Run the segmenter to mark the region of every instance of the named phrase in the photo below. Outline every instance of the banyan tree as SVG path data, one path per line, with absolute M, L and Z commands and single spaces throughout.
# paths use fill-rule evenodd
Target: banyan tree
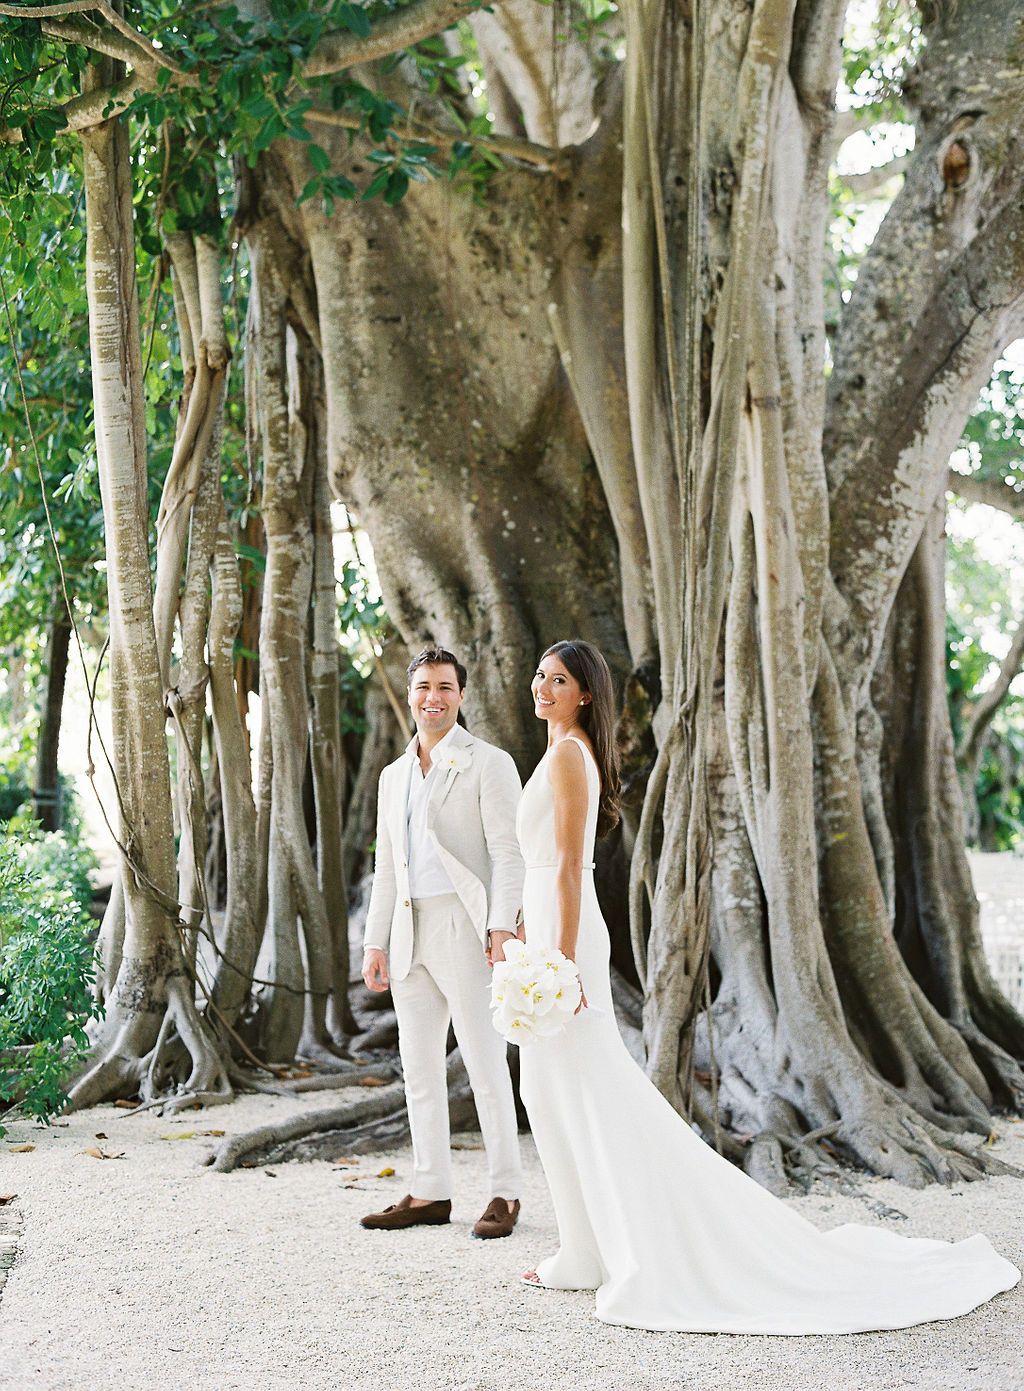
M 847 0 L 631 0 L 623 6 L 417 0 L 305 10 L 290 58 L 270 61 L 299 6 L 253 3 L 209 9 L 210 59 L 199 41 L 204 21 L 144 4 L 1 8 L 83 75 L 55 141 L 80 142 L 86 202 L 92 365 L 110 591 L 111 670 L 123 869 L 102 933 L 106 1014 L 74 1102 L 138 1093 L 179 1103 L 227 1096 L 243 1065 L 310 1058 L 343 1071 L 350 1036 L 345 818 L 362 826 L 377 768 L 398 746 L 402 651 L 436 639 L 460 651 L 471 671 L 468 721 L 530 771 L 539 751 L 527 690 L 536 654 L 557 637 L 580 634 L 602 645 L 620 682 L 627 808 L 601 869 L 616 964 L 640 986 L 646 1066 L 659 1087 L 725 1151 L 770 1185 L 835 1153 L 909 1184 L 976 1173 L 997 1164 L 981 1145 L 995 1108 L 1024 1106 L 1024 1021 L 997 990 L 982 951 L 944 681 L 943 525 L 949 456 L 995 360 L 1024 324 L 1024 21 L 1012 0 L 920 5 L 918 46 L 901 91 L 916 133 L 899 188 L 840 308 L 825 306 L 828 178 L 840 139 L 835 104 Z M 174 454 L 164 487 L 152 586 L 132 199 L 143 157 L 171 172 L 145 193 L 159 202 L 184 375 Z M 369 538 L 397 642 L 372 699 L 362 767 L 348 767 L 340 733 L 330 501 L 341 500 Z M 262 730 L 253 789 L 232 649 L 243 614 L 236 541 L 220 487 L 224 402 L 230 376 L 241 374 L 265 546 L 258 638 Z M 222 808 L 227 900 L 213 915 L 204 882 L 211 778 Z M 231 362 L 222 292 L 238 244 L 249 265 L 248 314 Z M 338 1109 L 334 1124 L 365 1125 L 399 1105 L 394 1089 Z M 230 188 L 210 173 L 225 150 L 235 156 Z M 239 108 L 221 121 L 229 72 Z M 215 963 L 196 992 L 196 959 Z

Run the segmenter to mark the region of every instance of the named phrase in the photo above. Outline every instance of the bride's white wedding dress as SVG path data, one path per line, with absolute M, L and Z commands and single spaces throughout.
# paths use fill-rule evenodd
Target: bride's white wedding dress
M 558 1036 L 533 1040 L 521 1048 L 521 1091 L 554 1204 L 560 1241 L 559 1250 L 536 1268 L 542 1285 L 557 1289 L 596 1289 L 596 1315 L 605 1322 L 655 1330 L 801 1335 L 890 1329 L 959 1316 L 1016 1284 L 1021 1274 L 979 1234 L 957 1243 L 904 1237 L 883 1229 L 848 1224 L 824 1233 L 712 1150 L 682 1120 L 630 1057 L 617 1030 L 610 993 L 608 937 L 589 868 L 584 870 L 577 961 L 589 1005 Z M 528 941 L 556 946 L 553 802 L 546 755 L 524 789 L 516 825 L 525 860 L 524 914 Z M 582 741 L 576 740 L 586 764 L 589 796 L 584 859 L 593 855 L 600 787 L 597 766 Z

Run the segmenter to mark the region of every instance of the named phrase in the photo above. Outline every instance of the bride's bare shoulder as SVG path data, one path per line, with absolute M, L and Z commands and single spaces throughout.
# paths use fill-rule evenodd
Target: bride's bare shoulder
M 573 737 L 564 737 L 553 745 L 548 756 L 550 775 L 560 781 L 585 782 L 585 754 L 580 742 Z

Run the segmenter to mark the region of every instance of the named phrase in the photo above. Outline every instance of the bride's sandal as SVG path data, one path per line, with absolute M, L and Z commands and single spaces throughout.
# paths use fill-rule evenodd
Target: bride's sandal
M 543 1286 L 539 1276 L 535 1270 L 531 1270 L 521 1274 L 520 1279 L 523 1283 L 533 1287 L 542 1288 Z

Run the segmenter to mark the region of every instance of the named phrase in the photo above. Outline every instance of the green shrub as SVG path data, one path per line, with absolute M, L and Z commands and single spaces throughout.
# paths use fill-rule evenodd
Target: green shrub
M 25 819 L 31 816 L 35 768 L 35 752 L 7 748 L 0 763 L 0 824 L 17 820 L 19 824 L 27 824 Z M 79 844 L 83 831 L 81 807 L 74 780 L 59 771 L 57 776 L 61 811 L 61 827 L 69 843 L 75 847 Z
M 1010 695 L 1005 701 L 992 722 L 979 765 L 976 786 L 979 813 L 978 848 L 985 851 L 1020 850 L 1024 845 L 1024 697 Z
M 96 974 L 94 927 L 87 910 L 91 892 L 88 875 L 93 857 L 83 846 L 70 843 L 63 833 L 42 834 L 30 823 L 14 821 L 0 827 L 0 1115 L 16 1107 L 19 1113 L 44 1121 L 61 1109 L 66 1099 L 63 1085 L 71 1068 L 83 1058 L 89 1046 L 84 1027 L 99 1011 L 90 991 Z
M 0 766 L 0 820 L 5 822 L 15 815 L 31 796 L 31 789 L 24 770 L 21 766 Z

